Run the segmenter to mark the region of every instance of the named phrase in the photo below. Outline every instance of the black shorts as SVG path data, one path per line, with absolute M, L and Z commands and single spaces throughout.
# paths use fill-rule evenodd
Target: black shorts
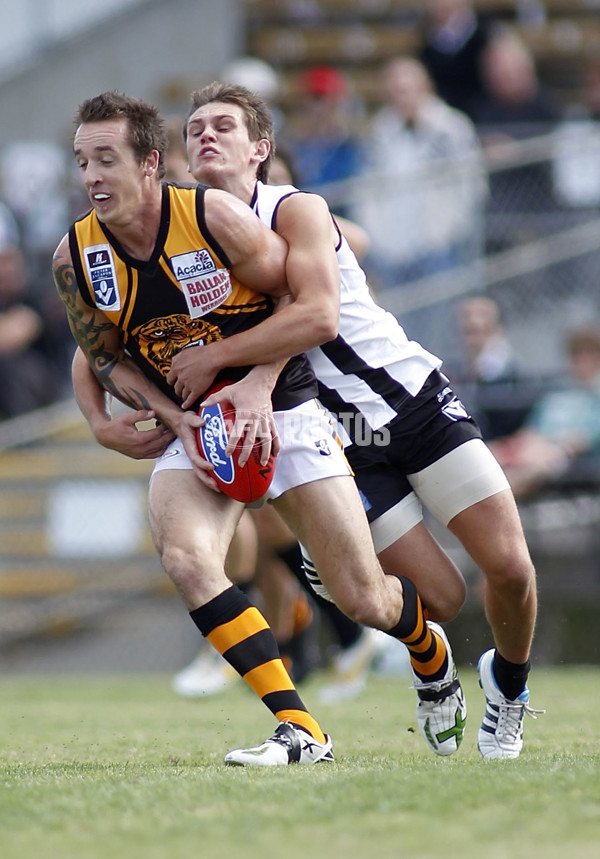
M 353 471 L 369 521 L 373 522 L 413 491 L 406 475 L 418 472 L 437 461 L 443 456 L 471 439 L 482 439 L 480 429 L 451 388 L 446 377 L 438 371 L 433 371 L 417 396 L 404 401 L 398 410 L 397 418 L 365 438 L 365 444 L 354 443 L 344 450 Z

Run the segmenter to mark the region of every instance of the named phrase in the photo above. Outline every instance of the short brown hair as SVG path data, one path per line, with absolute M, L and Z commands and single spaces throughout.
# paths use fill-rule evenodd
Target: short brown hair
M 162 179 L 165 174 L 164 156 L 168 146 L 168 138 L 164 121 L 159 112 L 154 106 L 142 100 L 114 91 L 107 91 L 84 101 L 79 106 L 74 121 L 76 126 L 86 123 L 100 122 L 117 118 L 125 118 L 128 124 L 128 141 L 140 164 L 154 150 L 159 152 L 158 178 Z
M 259 96 L 243 86 L 235 84 L 226 84 L 215 81 L 200 89 L 192 92 L 189 111 L 184 126 L 184 137 L 187 138 L 187 126 L 190 118 L 198 108 L 213 102 L 220 102 L 237 105 L 243 110 L 249 139 L 253 141 L 267 139 L 270 144 L 270 151 L 267 159 L 258 166 L 257 173 L 257 179 L 267 183 L 271 163 L 275 152 L 275 140 L 272 116 L 268 104 Z

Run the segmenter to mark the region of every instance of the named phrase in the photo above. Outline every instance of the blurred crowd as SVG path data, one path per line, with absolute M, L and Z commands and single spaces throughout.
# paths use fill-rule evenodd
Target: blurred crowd
M 380 65 L 377 106 L 369 108 L 342 69 L 327 64 L 304 68 L 291 86 L 276 69 L 256 57 L 242 57 L 221 70 L 220 79 L 256 90 L 271 105 L 277 133 L 277 154 L 270 180 L 323 193 L 337 217 L 349 219 L 347 235 L 367 273 L 372 290 L 401 290 L 404 285 L 442 273 L 460 272 L 467 263 L 511 246 L 511 234 L 487 229 L 495 214 L 518 222 L 519 215 L 600 205 L 600 144 L 596 143 L 600 118 L 600 56 L 585 63 L 578 104 L 561 105 L 540 79 L 533 55 L 515 29 L 482 15 L 469 0 L 425 0 L 420 49 L 410 56 L 398 55 Z M 456 315 L 442 322 L 457 332 L 462 352 L 443 367 L 506 471 L 518 500 L 549 487 L 600 478 L 600 317 L 564 329 L 563 374 L 541 375 L 526 364 L 504 321 L 501 305 L 481 290 L 451 305 Z M 87 208 L 68 152 L 49 142 L 23 141 L 0 151 L 0 422 L 39 409 L 72 396 L 70 369 L 74 346 L 51 276 L 51 254 L 71 221 Z M 319 662 L 311 648 L 316 613 L 330 626 L 337 699 L 359 693 L 368 667 L 386 662 L 381 640 L 313 601 L 299 583 L 297 543 L 264 513 L 254 512 L 242 521 L 256 537 L 256 550 L 236 576 L 264 602 L 269 591 L 255 581 L 255 572 L 280 566 L 287 613 L 262 604 L 298 682 Z M 221 692 L 237 678 L 208 648 L 173 680 L 178 694 L 197 696 Z M 181 117 L 169 118 L 170 145 L 167 178 L 177 182 L 191 181 L 181 136 Z M 508 171 L 495 168 L 514 159 L 515 145 L 553 134 L 554 158 L 528 158 Z M 398 671 L 406 670 L 406 659 L 388 651 L 387 657 Z M 589 144 L 584 155 L 573 154 L 573 139 Z M 438 343 L 422 343 L 445 358 Z
M 221 70 L 221 80 L 244 84 L 264 97 L 272 107 L 277 133 L 280 177 L 274 173 L 271 181 L 292 181 L 300 187 L 324 193 L 336 215 L 350 219 L 356 225 L 357 245 L 373 290 L 395 289 L 438 273 L 457 272 L 484 253 L 506 249 L 512 238 L 485 228 L 496 213 L 516 218 L 524 212 L 549 212 L 561 206 L 598 206 L 600 202 L 600 158 L 589 157 L 585 167 L 560 141 L 593 135 L 600 115 L 600 59 L 591 58 L 583 68 L 579 102 L 562 105 L 540 79 L 534 57 L 516 29 L 481 12 L 478 5 L 466 0 L 427 0 L 423 4 L 421 45 L 411 56 L 398 55 L 380 65 L 377 104 L 366 105 L 343 70 L 327 64 L 304 68 L 292 83 L 260 58 L 242 57 Z M 69 223 L 88 206 L 73 175 L 70 154 L 49 142 L 26 141 L 9 146 L 0 155 L 0 421 L 70 396 L 70 365 L 73 343 L 50 277 L 50 255 Z M 462 360 L 452 356 L 453 381 L 462 383 L 467 404 L 478 410 L 487 439 L 513 435 L 538 413 L 536 429 L 544 423 L 533 403 L 550 389 L 586 386 L 589 391 L 595 383 L 572 371 L 574 332 L 565 331 L 564 380 L 529 378 L 518 372 L 499 318 L 500 310 L 487 297 L 476 297 L 457 308 L 457 320 L 443 320 L 460 332 Z M 556 159 L 531 159 L 509 171 L 494 170 L 494 165 L 511 158 L 515 143 L 539 138 L 555 132 Z M 189 181 L 178 119 L 173 119 L 169 179 Z M 501 449 L 511 469 L 518 467 L 515 444 Z M 600 320 L 589 319 L 587 333 L 592 334 Z M 445 354 L 439 343 L 424 343 L 435 352 Z M 482 354 L 475 357 L 478 337 Z M 568 448 L 580 452 L 579 443 Z
M 50 265 L 54 248 L 66 230 L 72 212 L 67 174 L 67 154 L 57 145 L 42 140 L 12 144 L 1 153 L 0 172 L 0 422 L 47 406 L 71 396 L 70 371 L 73 346 L 63 307 L 54 287 Z

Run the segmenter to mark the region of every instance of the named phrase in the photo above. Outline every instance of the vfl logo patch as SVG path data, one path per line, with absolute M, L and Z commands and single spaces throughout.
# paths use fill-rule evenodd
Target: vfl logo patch
M 232 291 L 229 271 L 223 268 L 217 269 L 214 261 L 206 249 L 171 257 L 171 263 L 175 276 L 179 282 L 187 304 L 189 314 L 191 318 L 198 318 L 213 310 L 225 301 Z
M 228 438 L 228 427 L 220 405 L 219 403 L 203 408 L 203 415 L 206 423 L 199 429 L 199 435 L 204 458 L 213 465 L 217 476 L 226 484 L 233 484 L 235 475 L 235 467 L 233 459 L 225 454 Z
M 117 311 L 121 309 L 120 295 L 118 291 L 116 273 L 110 245 L 106 244 L 101 244 L 85 248 L 83 254 L 88 276 L 94 295 L 96 306 L 103 311 Z
M 456 396 L 452 400 L 444 405 L 441 410 L 444 415 L 450 420 L 455 421 L 467 419 L 470 417 L 461 401 Z
M 321 440 L 315 441 L 315 445 L 317 449 L 322 456 L 331 456 L 331 450 L 328 443 L 327 439 L 319 439 Z

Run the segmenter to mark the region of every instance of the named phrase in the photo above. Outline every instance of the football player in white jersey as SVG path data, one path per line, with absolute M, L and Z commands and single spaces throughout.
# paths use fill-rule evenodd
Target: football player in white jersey
M 364 274 L 321 199 L 288 186 L 266 186 L 259 175 L 274 149 L 272 135 L 256 128 L 261 115 L 252 94 L 232 93 L 216 83 L 194 93 L 186 126 L 189 165 L 193 178 L 232 192 L 253 206 L 260 218 L 285 238 L 289 246 L 288 281 L 293 294 L 295 278 L 310 278 L 310 259 L 335 251 L 341 278 L 340 328 L 336 339 L 307 352 L 319 381 L 320 400 L 340 419 L 347 442 L 346 451 L 363 498 L 379 557 L 385 569 L 403 570 L 414 581 L 431 617 L 444 620 L 456 614 L 464 598 L 464 583 L 451 562 L 445 557 L 422 522 L 421 502 L 458 538 L 485 576 L 485 607 L 496 647 L 482 655 L 478 669 L 487 704 L 477 742 L 484 758 L 512 758 L 520 755 L 524 715 L 529 709 L 527 682 L 537 607 L 535 575 L 513 494 L 503 473 L 462 403 L 457 399 L 441 369 L 442 361 L 408 338 L 396 319 L 373 302 Z M 209 346 L 200 372 L 214 373 L 224 366 L 279 360 L 295 352 L 318 301 L 309 309 L 295 301 L 250 332 Z M 182 353 L 173 361 L 172 380 L 188 399 L 205 386 L 206 378 L 194 377 L 194 356 Z M 295 253 L 309 265 L 294 269 Z

